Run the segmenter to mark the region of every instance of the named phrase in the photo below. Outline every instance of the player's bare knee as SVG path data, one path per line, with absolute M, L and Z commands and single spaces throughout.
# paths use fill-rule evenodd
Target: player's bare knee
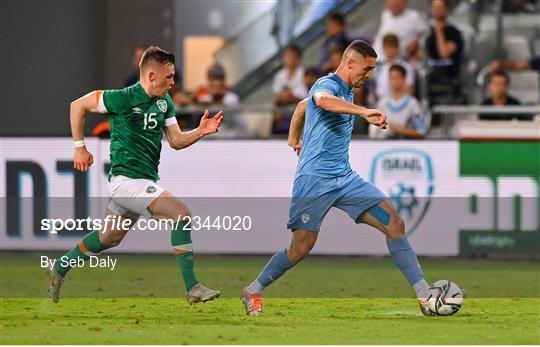
M 290 245 L 292 246 L 288 249 L 287 254 L 292 263 L 296 263 L 301 260 L 307 255 L 303 254 L 303 251 L 300 246 L 296 245 Z
M 301 242 L 303 243 L 298 243 L 292 248 L 295 258 L 299 260 L 302 259 L 307 256 L 313 247 L 314 246 L 307 242 Z
M 179 208 L 177 212 L 177 220 L 190 219 L 192 218 L 192 214 L 190 210 L 187 206 L 184 205 L 180 207 Z
M 387 228 L 387 237 L 390 239 L 397 239 L 403 237 L 405 234 L 405 224 L 402 218 L 398 216 L 391 220 L 390 224 Z
M 303 244 L 300 249 L 300 254 L 302 257 L 306 257 L 309 253 L 313 247 L 312 245 L 308 244 Z
M 288 256 L 289 258 L 292 263 L 296 263 L 303 259 L 303 258 L 307 256 L 307 254 L 303 254 L 297 249 L 290 249 L 288 253 Z

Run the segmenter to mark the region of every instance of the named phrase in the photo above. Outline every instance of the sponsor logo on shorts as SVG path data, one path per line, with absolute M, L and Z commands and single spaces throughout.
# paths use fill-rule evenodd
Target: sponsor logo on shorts
M 161 99 L 156 102 L 156 103 L 158 107 L 161 111 L 165 113 L 167 110 L 167 102 L 164 100 Z
M 150 193 L 155 193 L 157 191 L 156 187 L 152 186 L 148 186 L 146 190 L 147 193 L 152 194 Z
M 305 213 L 301 215 L 301 219 L 303 223 L 308 223 L 310 220 L 310 215 L 306 213 Z

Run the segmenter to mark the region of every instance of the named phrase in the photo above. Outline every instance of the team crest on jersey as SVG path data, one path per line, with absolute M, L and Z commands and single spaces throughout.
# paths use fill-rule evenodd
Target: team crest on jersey
M 150 193 L 154 193 L 156 192 L 156 188 L 153 186 L 148 186 L 146 190 L 147 193 L 152 194 Z
M 416 148 L 397 148 L 379 152 L 371 164 L 370 177 L 370 181 L 390 196 L 398 212 L 405 222 L 408 227 L 407 234 L 409 235 L 416 230 L 423 220 L 430 205 L 434 190 L 434 171 L 430 155 Z
M 161 99 L 156 102 L 156 103 L 158 107 L 161 111 L 165 113 L 167 110 L 167 102 L 164 100 Z

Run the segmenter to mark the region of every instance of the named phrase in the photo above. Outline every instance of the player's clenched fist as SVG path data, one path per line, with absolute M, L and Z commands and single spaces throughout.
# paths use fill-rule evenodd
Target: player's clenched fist
M 376 109 L 366 109 L 366 111 L 364 115 L 365 119 L 371 124 L 381 127 L 382 129 L 386 129 L 387 125 L 387 118 L 384 112 L 380 110 Z
M 88 171 L 89 167 L 93 164 L 93 155 L 85 148 L 87 147 L 80 147 L 75 149 L 74 156 L 74 168 L 77 170 L 84 172 Z

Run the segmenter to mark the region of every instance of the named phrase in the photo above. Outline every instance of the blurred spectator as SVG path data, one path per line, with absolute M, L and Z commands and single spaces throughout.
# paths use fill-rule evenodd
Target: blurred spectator
M 323 70 L 323 74 L 325 75 L 330 73 L 335 72 L 341 61 L 344 52 L 346 48 L 347 47 L 340 44 L 334 44 L 331 48 L 329 52 L 329 60 L 327 65 L 326 63 L 326 70 Z
M 284 50 L 283 57 L 283 67 L 274 77 L 272 88 L 274 103 L 277 106 L 287 106 L 294 105 L 303 99 L 307 96 L 307 89 L 304 82 L 304 69 L 301 65 L 302 54 L 300 50 L 297 46 L 291 45 Z M 273 118 L 273 133 L 278 134 L 284 134 L 288 133 L 289 126 L 292 115 L 292 111 L 284 111 L 280 110 L 275 112 Z
M 297 46 L 292 45 L 287 47 L 284 51 L 283 56 L 283 68 L 277 72 L 273 79 L 272 90 L 275 104 L 281 106 L 295 104 L 306 97 L 307 91 L 304 81 L 304 69 L 301 64 L 302 60 L 302 54 L 300 50 Z
M 146 48 L 146 46 L 142 45 L 137 45 L 134 49 L 131 64 L 133 69 L 133 73 L 127 78 L 124 84 L 125 87 L 130 86 L 136 83 L 139 79 L 139 64 L 143 54 Z
M 175 83 L 171 89 L 169 90 L 169 94 L 171 97 L 175 105 L 180 106 L 187 106 L 193 104 L 193 100 L 192 99 L 186 92 L 182 90 L 182 85 L 180 80 L 180 76 L 177 74 L 177 70 L 175 69 L 174 81 Z
M 508 90 L 510 83 L 509 75 L 503 70 L 494 71 L 490 76 L 489 87 L 490 96 L 483 101 L 481 105 L 496 106 L 520 105 L 519 100 L 509 95 Z M 480 120 L 511 120 L 515 119 L 522 120 L 529 120 L 532 118 L 527 115 L 517 115 L 495 114 L 481 114 L 479 117 Z
M 432 69 L 429 76 L 429 82 L 432 93 L 430 93 L 431 98 L 436 98 L 439 93 L 450 94 L 457 99 L 461 94 L 459 76 L 464 44 L 460 31 L 452 25 L 447 23 L 448 4 L 446 0 L 432 0 L 432 14 L 434 22 L 429 36 L 426 40 L 426 49 L 430 65 Z
M 407 0 L 386 0 L 386 7 L 381 16 L 381 23 L 378 32 L 374 41 L 374 48 L 379 56 L 377 60 L 384 61 L 385 57 L 382 51 L 382 40 L 385 35 L 389 33 L 393 33 L 398 36 L 400 44 L 400 55 L 407 60 L 416 58 L 419 53 L 419 39 L 423 33 L 427 30 L 427 25 L 419 12 L 415 10 L 407 9 Z
M 389 71 L 390 67 L 396 64 L 403 66 L 406 70 L 406 92 L 412 95 L 414 94 L 415 72 L 411 65 L 399 57 L 399 38 L 394 34 L 388 34 L 383 37 L 383 50 L 385 57 L 384 63 L 378 66 L 375 72 L 376 76 L 376 87 L 375 94 L 379 99 L 390 95 L 389 76 Z
M 503 69 L 509 71 L 515 71 L 534 70 L 540 73 L 540 56 L 534 56 L 531 60 L 527 61 L 522 61 L 500 60 L 496 60 L 491 62 L 490 67 L 491 72 L 495 72 L 495 71 Z
M 224 69 L 219 64 L 215 64 L 210 66 L 207 72 L 207 85 L 198 89 L 195 96 L 197 103 L 207 106 L 236 107 L 239 105 L 239 97 L 227 87 L 225 81 L 226 77 Z
M 319 68 L 315 66 L 311 66 L 311 67 L 306 68 L 304 74 L 304 82 L 306 89 L 308 92 L 318 79 L 323 76 L 322 72 Z
M 388 119 L 388 128 L 387 130 L 371 125 L 370 124 L 369 135 L 373 138 L 382 138 L 386 137 L 393 138 L 413 138 L 418 139 L 424 137 L 428 129 L 428 121 L 425 113 L 418 101 L 414 96 L 407 94 L 406 89 L 406 69 L 400 65 L 392 65 L 389 70 L 389 80 L 391 95 L 380 100 L 377 104 L 377 108 L 385 112 Z
M 208 95 L 209 91 L 209 81 L 215 79 L 225 79 L 225 72 L 222 66 L 216 63 L 215 63 L 208 68 L 206 76 L 207 78 L 207 83 L 196 90 L 194 98 L 197 103 L 198 101 L 201 96 Z
M 239 97 L 227 87 L 224 80 L 215 78 L 208 81 L 208 93 L 201 95 L 198 99 L 198 103 L 207 106 L 232 107 L 237 107 L 239 104 Z
M 245 127 L 245 122 L 244 115 L 237 110 L 233 109 L 240 107 L 240 100 L 237 94 L 232 91 L 226 84 L 226 75 L 222 66 L 216 63 L 209 67 L 207 71 L 207 85 L 198 89 L 196 93 L 196 104 L 203 107 L 220 109 L 224 109 L 225 115 L 224 122 L 222 125 L 222 133 L 229 131 L 243 131 Z M 191 125 L 195 127 L 200 122 L 200 113 L 198 110 L 195 114 L 191 115 Z
M 326 33 L 327 37 L 324 42 L 322 50 L 322 56 L 320 62 L 320 67 L 322 71 L 326 71 L 331 68 L 330 61 L 331 49 L 336 45 L 338 45 L 345 48 L 349 45 L 350 41 L 346 33 L 345 28 L 345 19 L 343 15 L 339 13 L 335 12 L 330 14 L 327 18 L 326 23 Z

